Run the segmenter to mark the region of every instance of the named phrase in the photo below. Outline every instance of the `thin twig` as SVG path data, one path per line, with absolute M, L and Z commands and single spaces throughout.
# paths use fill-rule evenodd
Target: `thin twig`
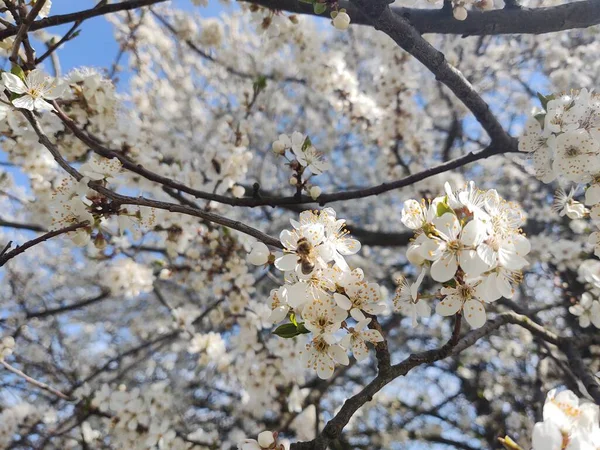
M 10 57 L 9 58 L 14 64 L 18 64 L 18 55 L 21 44 L 25 38 L 30 28 L 38 14 L 43 7 L 47 0 L 38 0 L 34 5 L 29 12 L 25 17 L 22 22 L 19 28 L 14 41 Z
M 34 379 L 18 369 L 12 366 L 4 360 L 0 359 L 0 364 L 6 368 L 6 369 L 24 379 L 28 383 L 65 400 L 70 401 L 74 400 L 73 398 L 52 387 L 47 384 Z
M 57 236 L 88 226 L 88 221 L 80 222 L 63 228 L 46 233 L 21 245 L 10 251 L 1 256 L 0 257 L 0 267 L 4 266 L 6 262 L 38 244 L 45 241 Z

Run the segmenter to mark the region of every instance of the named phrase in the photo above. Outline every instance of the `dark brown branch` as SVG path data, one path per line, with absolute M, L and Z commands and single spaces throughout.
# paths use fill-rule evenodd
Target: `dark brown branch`
M 43 227 L 36 224 L 31 224 L 16 222 L 5 220 L 0 218 L 0 227 L 5 227 L 9 228 L 22 229 L 34 231 L 43 232 L 48 231 Z
M 27 38 L 27 34 L 38 14 L 46 2 L 46 0 L 38 0 L 27 14 L 24 16 L 16 34 L 9 60 L 15 64 L 18 64 L 18 56 L 21 43 Z M 25 15 L 25 10 L 23 6 L 23 15 Z M 34 62 L 28 60 L 28 62 Z
M 60 314 L 67 312 L 76 310 L 99 302 L 109 297 L 108 292 L 103 292 L 98 295 L 94 297 L 74 303 L 67 305 L 59 307 L 47 309 L 40 311 L 28 312 L 26 316 L 27 319 L 32 318 L 43 318 Z
M 118 194 L 96 183 L 89 183 L 90 187 L 120 205 L 134 205 L 150 207 L 184 214 L 200 218 L 210 222 L 225 226 L 251 236 L 264 243 L 271 246 L 282 249 L 283 247 L 279 240 L 245 224 L 216 214 L 187 206 L 154 200 L 143 197 L 131 197 Z
M 118 194 L 106 188 L 99 183 L 95 182 L 90 182 L 88 186 L 112 200 L 119 205 L 124 205 L 129 204 L 167 210 L 171 212 L 177 212 L 193 216 L 234 229 L 254 237 L 268 245 L 280 248 L 284 248 L 279 240 L 268 235 L 241 222 L 237 221 L 212 213 L 201 210 L 197 208 L 165 202 L 157 201 L 141 197 L 134 198 Z M 78 182 L 84 177 L 64 159 L 56 145 L 52 143 L 43 131 L 34 115 L 28 111 L 21 110 L 30 123 L 38 136 L 39 142 L 47 148 L 53 156 L 56 162 Z
M 155 173 L 132 161 L 120 152 L 105 147 L 95 139 L 91 137 L 82 130 L 65 114 L 57 103 L 53 102 L 56 109 L 55 113 L 72 132 L 95 152 L 107 158 L 116 158 L 121 162 L 124 168 L 140 175 L 149 180 L 191 195 L 197 198 L 235 206 L 244 206 L 248 207 L 267 206 L 294 205 L 319 202 L 320 206 L 333 202 L 367 197 L 380 194 L 409 185 L 438 174 L 458 168 L 475 161 L 496 155 L 511 152 L 518 152 L 517 140 L 509 137 L 505 145 L 491 145 L 478 152 L 473 152 L 395 181 L 361 189 L 340 192 L 332 194 L 322 194 L 316 201 L 309 196 L 273 197 L 267 197 L 235 198 L 194 189 L 167 177 Z M 35 121 L 32 116 L 30 122 Z
M 93 8 L 63 15 L 55 15 L 33 22 L 29 28 L 32 31 L 78 21 L 83 21 L 91 18 L 108 14 L 120 11 L 130 10 L 166 1 L 168 0 L 129 0 L 123 2 L 108 4 L 98 8 Z M 0 40 L 17 34 L 18 28 L 16 27 L 0 31 Z
M 477 10 L 470 10 L 466 20 L 462 21 L 455 20 L 452 15 L 441 9 L 421 9 L 398 7 L 393 7 L 392 12 L 409 20 L 419 33 L 455 34 L 463 36 L 513 34 L 540 34 L 579 28 L 586 28 L 600 23 L 600 3 L 596 0 L 587 0 L 567 3 L 563 5 L 533 9 L 508 7 L 503 9 L 482 12 Z M 310 15 L 314 15 L 312 5 L 294 0 L 251 0 L 249 1 L 269 8 Z M 339 1 L 340 6 L 346 9 L 354 24 L 370 25 L 369 21 L 350 1 Z M 328 18 L 328 13 L 324 13 L 321 17 Z
M 600 385 L 597 378 L 590 371 L 588 367 L 583 361 L 580 350 L 577 347 L 573 342 L 568 342 L 563 348 L 566 355 L 569 366 L 577 377 L 581 380 L 585 388 L 596 404 L 600 406 Z
M 467 154 L 398 180 L 366 188 L 338 192 L 331 194 L 322 194 L 316 201 L 309 196 L 271 197 L 257 197 L 237 198 L 216 194 L 195 189 L 164 176 L 157 174 L 130 160 L 120 152 L 106 148 L 78 128 L 71 119 L 58 109 L 57 114 L 72 132 L 95 152 L 107 158 L 117 158 L 122 164 L 124 168 L 140 175 L 149 180 L 191 195 L 197 198 L 235 206 L 243 206 L 247 207 L 293 205 L 316 203 L 323 205 L 333 202 L 367 197 L 382 194 L 399 188 L 408 186 L 435 175 L 459 168 L 470 163 L 496 155 L 511 152 L 518 152 L 516 139 L 511 138 L 505 146 L 499 145 L 491 145 L 480 151 Z
M 4 266 L 6 262 L 22 253 L 36 245 L 52 238 L 84 227 L 88 225 L 88 222 L 79 222 L 71 225 L 57 230 L 51 231 L 25 243 L 6 253 L 0 257 L 0 267 Z

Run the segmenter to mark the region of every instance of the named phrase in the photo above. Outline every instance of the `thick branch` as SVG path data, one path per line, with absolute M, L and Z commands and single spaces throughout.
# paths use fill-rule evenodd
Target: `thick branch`
M 564 346 L 564 350 L 567 356 L 568 363 L 573 372 L 579 377 L 587 391 L 594 400 L 597 405 L 600 405 L 600 384 L 598 380 L 583 361 L 580 350 L 577 347 L 573 342 L 569 342 Z
M 453 16 L 443 9 L 422 9 L 398 7 L 393 7 L 392 12 L 409 20 L 419 33 L 455 34 L 463 36 L 513 34 L 540 34 L 579 28 L 586 28 L 600 23 L 600 3 L 596 0 L 588 0 L 569 3 L 557 6 L 540 8 L 508 8 L 482 12 L 477 10 L 470 10 L 466 21 L 457 21 Z M 312 5 L 294 0 L 248 0 L 252 3 L 258 4 L 269 8 L 310 15 L 314 15 Z M 340 7 L 346 8 L 354 24 L 370 25 L 370 21 L 350 1 L 339 1 Z M 321 16 L 328 18 L 328 12 Z

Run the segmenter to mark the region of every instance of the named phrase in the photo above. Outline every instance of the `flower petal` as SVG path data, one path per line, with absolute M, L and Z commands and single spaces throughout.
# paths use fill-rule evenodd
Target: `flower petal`
M 285 254 L 275 260 L 275 265 L 279 270 L 286 271 L 294 271 L 298 263 L 298 259 L 297 255 L 293 254 Z
M 455 314 L 461 309 L 462 305 L 462 301 L 459 297 L 452 295 L 447 295 L 441 302 L 437 304 L 436 309 L 436 313 L 445 316 L 450 316 Z
M 470 325 L 474 328 L 479 328 L 484 325 L 487 319 L 486 313 L 484 308 L 483 303 L 477 300 L 468 300 L 464 305 L 464 314 L 465 318 Z
M 453 278 L 458 268 L 458 264 L 455 255 L 450 253 L 447 253 L 440 259 L 434 262 L 431 268 L 431 277 L 436 281 L 440 282 L 444 282 L 449 280 Z
M 2 80 L 4 84 L 5 88 L 11 92 L 18 94 L 23 94 L 27 92 L 27 87 L 23 81 L 17 76 L 11 73 L 3 72 L 2 75 Z

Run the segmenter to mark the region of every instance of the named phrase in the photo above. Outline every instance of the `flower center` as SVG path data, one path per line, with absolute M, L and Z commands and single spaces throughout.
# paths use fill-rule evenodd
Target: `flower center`
M 565 154 L 569 157 L 575 157 L 579 155 L 580 153 L 578 148 L 574 146 L 571 146 L 567 148 Z
M 455 240 L 448 242 L 448 249 L 452 252 L 458 252 L 462 247 L 462 243 L 458 240 Z
M 320 353 L 324 353 L 327 351 L 328 345 L 322 338 L 318 338 L 320 339 L 314 341 L 314 347 L 316 351 Z
M 465 285 L 461 285 L 459 288 L 459 292 L 461 297 L 464 301 L 469 300 L 471 299 L 473 295 L 472 288 L 469 286 Z
M 32 89 L 29 89 L 28 93 L 31 97 L 35 98 L 39 98 L 41 95 L 41 93 L 39 89 L 35 88 L 30 88 Z

